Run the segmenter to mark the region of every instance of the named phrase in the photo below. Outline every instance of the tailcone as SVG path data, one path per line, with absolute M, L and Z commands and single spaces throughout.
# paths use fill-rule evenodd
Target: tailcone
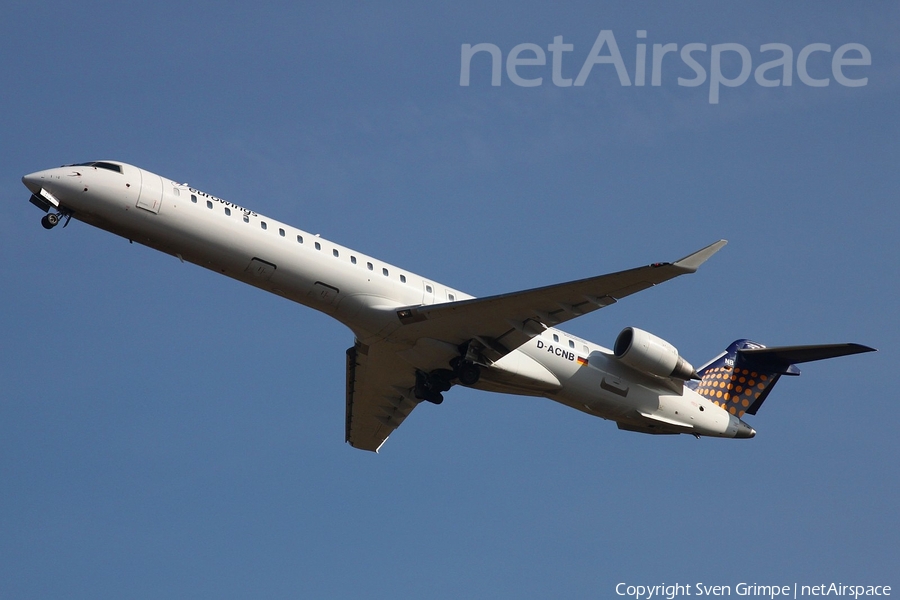
M 755 429 L 748 425 L 744 422 L 740 421 L 736 432 L 734 437 L 737 439 L 749 439 L 755 437 L 756 433 Z

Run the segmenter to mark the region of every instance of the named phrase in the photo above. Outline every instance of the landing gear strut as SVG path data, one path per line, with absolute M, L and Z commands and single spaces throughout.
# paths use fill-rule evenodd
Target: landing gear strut
M 465 361 L 460 361 L 455 368 L 455 372 L 460 384 L 467 386 L 475 385 L 480 380 L 480 367 L 473 363 Z

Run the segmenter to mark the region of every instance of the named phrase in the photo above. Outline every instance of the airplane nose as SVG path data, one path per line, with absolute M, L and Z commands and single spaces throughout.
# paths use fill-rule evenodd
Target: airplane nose
M 23 184 L 34 194 L 39 194 L 44 179 L 42 170 L 38 172 L 31 173 L 22 177 Z

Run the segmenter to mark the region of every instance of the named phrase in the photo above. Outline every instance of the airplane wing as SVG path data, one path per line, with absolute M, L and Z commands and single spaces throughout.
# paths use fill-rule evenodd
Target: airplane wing
M 542 331 L 547 326 L 552 326 L 614 303 L 620 299 L 683 274 L 695 272 L 700 265 L 727 243 L 721 240 L 673 263 L 661 263 L 572 282 L 484 298 L 434 305 L 398 309 L 399 326 L 383 341 L 367 345 L 358 341 L 347 353 L 346 439 L 353 447 L 376 452 L 419 403 L 413 395 L 417 367 L 426 368 L 422 361 L 431 362 L 434 368 L 447 366 L 447 361 L 459 352 L 456 347 L 474 340 L 480 344 L 479 352 L 491 360 L 497 360 Z M 440 342 L 431 345 L 428 340 Z
M 365 345 L 357 341 L 347 352 L 346 441 L 356 448 L 377 452 L 380 447 L 418 404 L 411 392 L 415 382 L 415 369 L 399 357 L 394 347 L 387 343 Z
M 482 346 L 483 355 L 495 361 L 548 328 L 614 303 L 618 300 L 683 274 L 696 272 L 698 267 L 726 244 L 727 240 L 720 240 L 673 263 L 660 263 L 596 277 L 507 294 L 450 303 L 410 307 L 397 310 L 401 325 L 389 336 L 392 341 L 413 344 L 424 338 L 436 339 L 451 344 L 459 345 L 475 340 Z

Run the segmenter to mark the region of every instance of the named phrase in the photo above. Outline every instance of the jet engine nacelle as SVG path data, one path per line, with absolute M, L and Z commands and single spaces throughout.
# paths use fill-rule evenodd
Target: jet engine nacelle
M 639 371 L 651 374 L 660 377 L 672 377 L 683 380 L 700 379 L 693 366 L 688 362 L 680 357 L 676 348 L 661 338 L 640 329 L 632 327 L 627 327 L 620 333 L 615 342 L 614 349 L 615 356 L 623 363 Z

